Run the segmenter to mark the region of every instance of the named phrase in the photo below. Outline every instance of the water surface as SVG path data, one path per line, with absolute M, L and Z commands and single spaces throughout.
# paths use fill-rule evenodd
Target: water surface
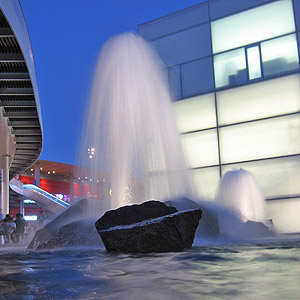
M 84 299 L 155 300 L 198 299 L 300 299 L 300 239 L 286 240 L 245 244 L 199 246 L 183 253 L 173 253 L 138 255 L 112 254 L 107 253 L 102 249 L 67 249 L 54 251 L 38 252 L 0 247 L 0 299 Z

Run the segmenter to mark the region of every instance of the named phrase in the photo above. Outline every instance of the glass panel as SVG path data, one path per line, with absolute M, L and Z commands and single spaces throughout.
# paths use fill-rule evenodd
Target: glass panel
M 225 174 L 229 170 L 242 168 L 252 173 L 255 177 L 258 183 L 262 190 L 263 194 L 265 198 L 270 198 L 287 196 L 300 194 L 300 156 L 294 157 L 289 157 L 274 159 L 265 160 L 253 162 L 234 164 L 222 166 L 222 174 Z
M 261 43 L 261 50 L 263 65 L 264 76 L 272 75 L 289 71 L 297 69 L 299 67 L 298 52 L 296 37 L 296 35 L 291 35 L 276 39 Z
M 219 92 L 217 94 L 218 119 L 219 125 L 223 125 L 272 116 L 296 112 L 300 112 L 300 76 L 297 74 L 283 77 L 237 88 Z
M 300 1 L 298 0 L 294 1 L 293 0 L 294 5 L 294 9 L 296 22 L 297 31 L 299 31 L 300 29 Z
M 239 49 L 214 56 L 214 60 L 215 82 L 216 88 L 227 86 L 231 86 L 247 82 L 247 76 L 245 56 L 245 52 L 244 48 Z
M 172 94 L 174 99 L 180 99 L 182 98 L 181 87 L 180 68 L 180 66 L 176 66 L 169 69 L 169 83 L 171 91 Z
M 151 44 L 156 50 L 162 59 L 165 65 L 168 67 L 176 65 L 201 58 L 207 56 L 211 55 L 211 42 L 209 24 L 204 24 L 199 26 L 170 35 L 151 42 Z
M 237 12 L 240 12 L 250 8 L 252 8 L 259 5 L 260 4 L 265 4 L 266 0 L 254 0 L 248 1 L 240 0 L 242 1 L 232 0 L 225 0 L 226 1 L 226 5 L 224 5 L 224 0 L 223 1 L 210 1 L 209 5 L 210 11 L 210 16 L 211 20 L 219 19 L 225 16 L 232 15 Z
M 138 26 L 139 33 L 145 38 L 150 40 L 175 32 L 197 25 L 201 22 L 203 23 L 209 21 L 208 7 L 208 3 L 206 2 L 195 6 L 182 10 L 170 15 L 165 16 L 161 18 L 142 24 Z M 175 3 L 173 3 L 173 10 L 176 11 L 176 10 Z
M 247 52 L 248 70 L 249 80 L 251 80 L 256 79 L 261 77 L 261 72 L 260 55 L 259 48 L 258 46 L 254 46 L 256 47 L 247 48 Z
M 208 130 L 206 131 L 182 135 L 182 139 L 183 147 L 185 155 L 189 168 L 201 167 L 204 166 L 215 165 L 219 163 L 218 156 L 217 130 Z
M 299 216 L 300 206 L 300 197 L 295 199 L 287 199 L 272 201 L 267 201 L 267 209 L 272 220 L 275 228 L 279 233 L 296 233 L 300 232 L 300 220 Z
M 179 130 L 181 133 L 203 129 L 209 128 L 216 127 L 216 116 L 215 107 L 214 94 L 209 94 L 200 96 L 180 101 L 174 102 L 174 106 L 175 114 Z
M 295 28 L 292 1 L 290 0 L 282 0 L 280 1 L 276 1 L 269 4 L 252 9 L 224 18 L 211 23 L 213 49 L 213 53 L 217 53 L 221 52 L 246 45 L 251 44 L 278 36 L 294 32 Z
M 239 125 L 222 128 L 219 129 L 220 139 L 220 143 L 221 159 L 222 163 L 228 163 L 248 160 L 272 157 L 296 154 L 300 153 L 300 115 L 296 115 L 294 116 L 280 117 L 268 120 L 260 121 Z
M 204 200 L 213 200 L 215 196 L 218 186 L 220 178 L 219 173 L 219 167 L 210 167 L 208 168 L 207 168 L 192 170 L 192 173 L 196 195 L 196 196 Z
M 181 66 L 182 74 L 183 97 L 188 97 L 214 90 L 214 86 L 213 75 L 212 58 L 210 57 L 184 64 Z

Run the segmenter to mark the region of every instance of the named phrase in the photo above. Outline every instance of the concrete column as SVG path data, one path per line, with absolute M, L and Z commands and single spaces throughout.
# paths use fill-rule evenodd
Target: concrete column
M 9 168 L 10 156 L 8 155 L 3 155 L 2 158 L 2 169 L 1 188 L 1 218 L 2 218 L 7 214 L 9 213 Z
M 22 200 L 24 199 L 20 200 L 20 213 L 24 216 L 25 215 L 24 200 Z
M 35 167 L 35 185 L 38 187 L 40 187 L 40 166 L 39 162 L 36 162 Z
M 72 203 L 74 200 L 74 178 L 73 174 L 70 174 L 70 182 L 69 180 L 70 184 L 70 202 Z

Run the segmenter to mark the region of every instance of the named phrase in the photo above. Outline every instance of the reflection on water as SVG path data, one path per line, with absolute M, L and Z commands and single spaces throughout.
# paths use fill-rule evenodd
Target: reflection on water
M 300 292 L 299 282 L 300 274 L 300 240 L 275 242 L 236 245 L 216 245 L 201 247 L 194 247 L 190 250 L 182 253 L 171 253 L 142 255 L 108 254 L 102 249 L 68 249 L 49 252 L 29 252 L 23 249 L 16 251 L 3 250 L 0 254 L 0 299 L 106 299 L 135 300 L 203 299 L 298 299 Z

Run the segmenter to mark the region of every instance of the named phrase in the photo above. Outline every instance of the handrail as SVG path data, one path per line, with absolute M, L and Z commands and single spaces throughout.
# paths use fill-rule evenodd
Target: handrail
M 58 204 L 59 204 L 64 207 L 67 208 L 71 205 L 62 200 L 56 197 L 50 193 L 49 193 L 42 189 L 32 184 L 25 184 L 23 185 L 24 189 L 28 190 L 30 189 L 35 191 L 50 199 Z

